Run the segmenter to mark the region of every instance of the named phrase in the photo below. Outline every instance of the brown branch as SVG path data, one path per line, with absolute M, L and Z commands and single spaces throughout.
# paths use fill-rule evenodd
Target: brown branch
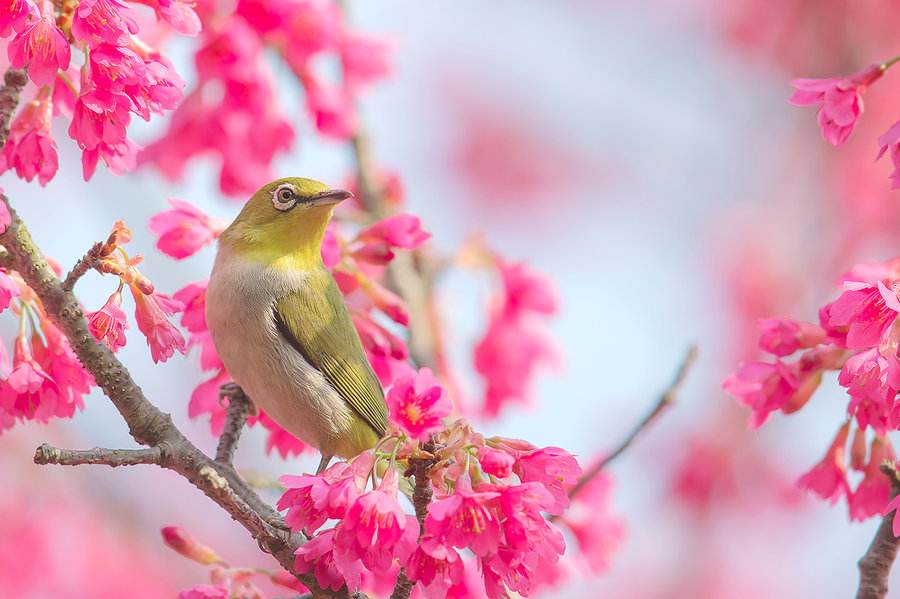
M 4 84 L 0 91 L 0 149 L 4 146 L 8 138 L 10 132 L 10 128 L 14 115 L 19 103 L 19 97 L 28 80 L 27 74 L 24 69 L 18 69 L 8 68 L 4 76 Z
M 75 265 L 62 283 L 62 288 L 66 291 L 72 291 L 77 281 L 90 270 L 96 267 L 104 253 L 105 244 L 102 242 L 97 242 L 86 252 L 84 256 L 77 261 Z
M 429 477 L 429 472 L 436 462 L 433 456 L 437 446 L 430 441 L 422 445 L 422 450 L 427 453 L 429 457 L 410 458 L 410 464 L 404 476 L 414 476 L 414 485 L 412 499 L 420 530 L 419 536 L 424 535 L 424 524 L 427 513 L 428 506 L 431 502 L 433 494 Z M 415 583 L 406 576 L 405 570 L 401 568 L 395 587 L 389 599 L 408 599 Z
M 105 465 L 113 467 L 146 464 L 161 465 L 163 461 L 163 450 L 160 446 L 141 449 L 110 449 L 97 447 L 87 450 L 76 450 L 56 448 L 44 443 L 35 450 L 34 463 L 42 465 L 50 464 L 72 466 L 87 464 Z
M 893 520 L 895 516 L 895 510 L 885 515 L 880 524 L 872 541 L 865 554 L 858 562 L 858 568 L 860 572 L 860 581 L 856 597 L 858 599 L 881 599 L 887 596 L 889 575 L 900 546 L 900 538 L 893 536 Z M 889 478 L 891 487 L 890 499 L 900 494 L 900 473 L 895 462 L 886 462 L 881 465 L 882 472 Z
M 220 391 L 220 397 L 229 399 L 226 423 L 218 444 L 216 454 L 216 461 L 230 464 L 251 408 L 251 403 L 240 387 L 234 384 L 225 384 Z
M 697 347 L 692 345 L 683 359 L 673 380 L 661 395 L 653 407 L 616 448 L 583 474 L 576 484 L 570 489 L 569 494 L 570 499 L 574 497 L 595 477 L 610 463 L 622 454 L 642 433 L 653 422 L 674 402 L 677 394 L 684 382 L 690 369 L 696 360 L 698 353 Z
M 296 576 L 319 597 L 348 597 L 346 590 L 339 592 L 322 591 L 312 574 L 298 575 L 294 566 L 294 553 L 302 543 L 302 537 L 288 533 L 279 526 L 280 515 L 264 502 L 237 474 L 232 466 L 214 461 L 192 444 L 173 423 L 169 414 L 163 412 L 148 400 L 129 372 L 105 344 L 98 343 L 90 333 L 81 306 L 73 294 L 64 288 L 33 241 L 24 224 L 10 205 L 5 195 L 0 194 L 0 198 L 8 207 L 12 220 L 10 225 L 0 236 L 0 242 L 11 256 L 10 263 L 40 299 L 49 318 L 65 334 L 81 364 L 92 374 L 97 384 L 111 400 L 127 424 L 134 440 L 151 448 L 168 448 L 160 453 L 159 465 L 177 472 L 221 507 L 253 536 L 264 551 L 271 553 L 284 568 Z

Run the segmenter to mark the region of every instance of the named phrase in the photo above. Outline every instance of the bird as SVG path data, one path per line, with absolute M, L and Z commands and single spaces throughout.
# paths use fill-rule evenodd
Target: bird
M 205 316 L 215 349 L 229 374 L 251 401 L 288 432 L 320 451 L 322 457 L 316 473 L 324 472 L 333 456 L 351 458 L 375 446 L 387 427 L 387 409 L 382 388 L 372 369 L 339 288 L 322 260 L 320 247 L 335 206 L 353 195 L 312 179 L 293 177 L 272 181 L 254 193 L 231 224 L 221 233 L 206 293 Z

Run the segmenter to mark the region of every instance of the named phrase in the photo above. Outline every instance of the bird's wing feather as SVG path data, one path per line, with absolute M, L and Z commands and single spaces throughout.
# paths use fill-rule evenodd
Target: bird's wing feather
M 381 437 L 386 431 L 386 407 L 381 387 L 367 360 L 359 338 L 339 290 L 330 274 L 325 270 L 311 273 L 304 285 L 277 299 L 274 308 L 274 317 L 278 330 L 309 364 L 321 372 L 328 382 L 357 414 Z

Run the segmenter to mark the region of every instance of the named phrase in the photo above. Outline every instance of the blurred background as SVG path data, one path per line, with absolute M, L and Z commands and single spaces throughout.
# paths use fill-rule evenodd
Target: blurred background
M 746 429 L 747 414 L 720 390 L 721 381 L 740 359 L 755 356 L 755 318 L 776 315 L 815 321 L 816 306 L 835 296 L 835 278 L 857 261 L 886 259 L 897 254 L 900 210 L 889 188 L 887 162 L 875 163 L 876 137 L 896 119 L 897 76 L 891 72 L 866 98 L 866 116 L 846 146 L 835 149 L 822 142 L 812 111 L 788 106 L 790 78 L 846 75 L 897 53 L 892 30 L 900 9 L 886 1 L 855 3 L 804 0 L 711 2 L 613 1 L 439 3 L 386 0 L 348 5 L 354 25 L 395 41 L 393 74 L 363 98 L 361 112 L 379 161 L 401 174 L 410 212 L 420 215 L 436 246 L 451 252 L 476 229 L 503 256 L 524 261 L 553 278 L 563 305 L 551 328 L 565 356 L 563 369 L 540 376 L 535 405 L 477 424 L 480 430 L 564 447 L 587 460 L 614 447 L 655 402 L 692 342 L 702 354 L 675 406 L 608 470 L 614 481 L 611 509 L 627 532 L 604 574 L 574 580 L 557 594 L 564 597 L 847 597 L 857 586 L 856 560 L 864 553 L 878 522 L 850 523 L 844 503 L 831 507 L 796 490 L 792 482 L 821 458 L 846 406 L 831 379 L 802 412 L 788 418 L 778 414 L 757 433 Z M 0 586 L 10 598 L 91 597 L 174 597 L 179 589 L 205 580 L 205 570 L 164 548 L 158 530 L 167 524 L 184 525 L 234 564 L 268 564 L 244 530 L 177 476 L 148 466 L 128 469 L 38 467 L 31 464 L 32 449 L 44 441 L 67 447 L 132 446 L 126 427 L 107 400 L 96 392 L 72 421 L 21 424 L 0 436 L 0 557 L 30 553 L 32 568 L 0 571 Z M 146 254 L 144 270 L 160 289 L 171 291 L 208 274 L 214 249 L 176 263 L 157 252 L 145 222 L 175 196 L 230 220 L 241 203 L 219 196 L 216 168 L 202 160 L 191 164 L 182 182 L 169 183 L 150 168 L 116 178 L 101 168 L 90 185 L 83 183 L 76 150 L 59 130 L 61 171 L 45 189 L 3 174 L 2 183 L 43 249 L 67 266 L 122 217 L 136 233 L 132 249 Z M 187 397 L 200 378 L 195 354 L 154 367 L 135 329 L 121 356 L 145 391 L 204 450 L 215 446 L 207 421 L 187 418 Z M 456 271 L 440 280 L 440 300 L 451 323 L 451 359 L 471 387 L 471 351 L 484 326 L 488 287 L 480 277 Z M 296 148 L 275 162 L 277 176 L 308 175 L 340 186 L 353 166 L 345 144 L 322 141 L 298 115 Z M 261 480 L 312 469 L 317 458 L 267 458 L 259 427 L 248 432 L 237 454 L 237 467 Z M 111 283 L 92 273 L 79 287 L 85 304 L 95 309 L 112 290 Z M 292 115 L 302 96 L 286 67 L 274 66 L 282 101 Z M 190 86 L 193 71 L 190 55 L 175 42 L 171 55 Z M 133 131 L 138 143 L 155 139 L 164 125 L 159 122 Z

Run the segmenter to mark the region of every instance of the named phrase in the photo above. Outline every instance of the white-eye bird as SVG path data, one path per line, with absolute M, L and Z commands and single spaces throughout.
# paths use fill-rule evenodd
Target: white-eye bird
M 303 178 L 285 178 L 269 183 L 254 194 L 231 225 L 222 233 L 206 296 L 206 319 L 218 354 L 230 374 L 250 399 L 286 430 L 321 451 L 320 473 L 333 456 L 352 457 L 374 446 L 385 433 L 387 412 L 382 389 L 368 362 L 340 290 L 321 260 L 320 246 L 335 204 L 351 196 L 349 192 L 333 189 L 320 182 Z

